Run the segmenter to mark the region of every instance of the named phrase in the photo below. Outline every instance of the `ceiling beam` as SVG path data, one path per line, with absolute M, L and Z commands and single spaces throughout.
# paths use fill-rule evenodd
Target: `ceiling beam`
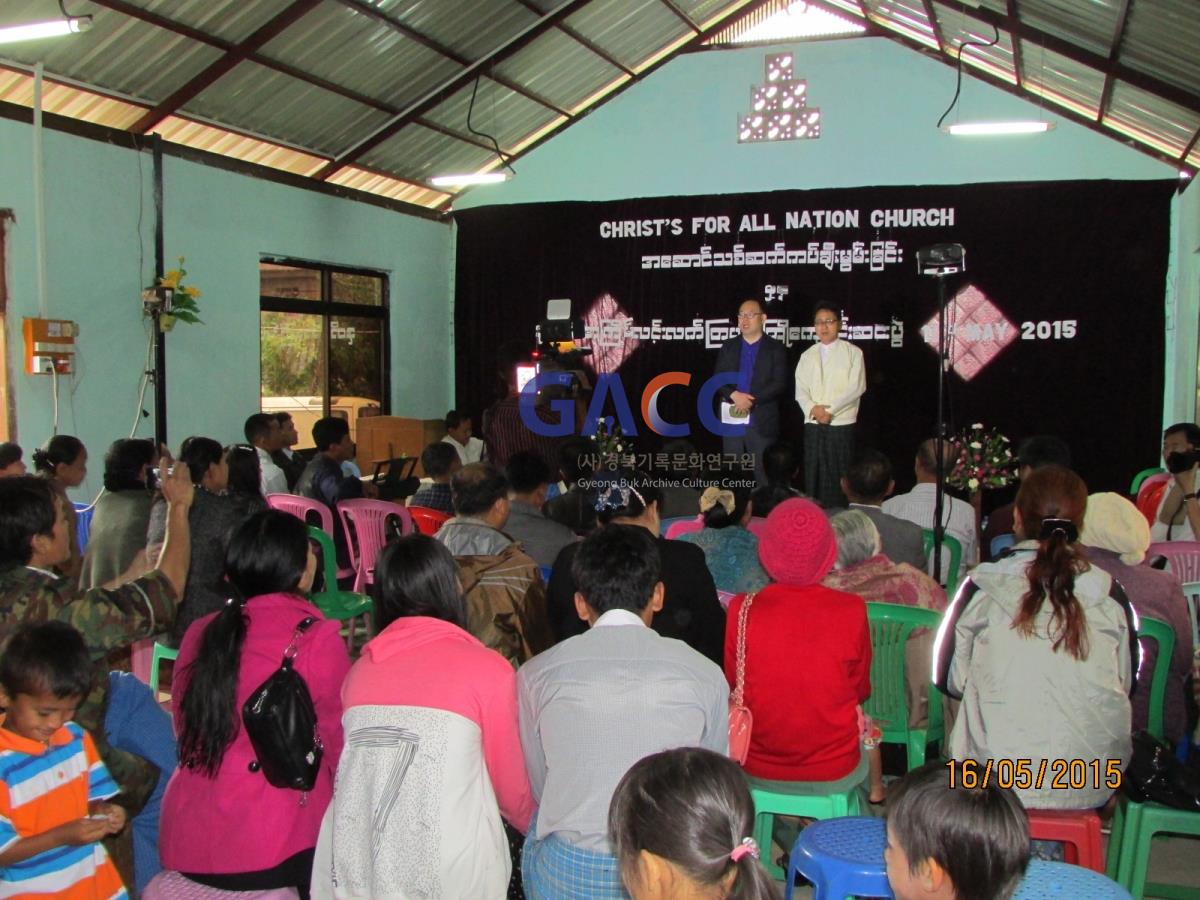
M 700 33 L 701 29 L 673 0 L 659 0 L 665 6 L 691 30 L 695 34 Z
M 1017 0 L 1007 0 L 1006 6 L 1008 27 L 1010 35 L 1014 70 L 1017 88 L 1024 89 L 1024 75 L 1021 44 L 1021 25 L 1017 7 Z
M 416 30 L 388 14 L 360 0 L 335 0 L 344 6 L 368 17 L 380 22 L 403 36 L 464 67 L 469 67 L 474 64 L 472 60 L 449 47 Z M 547 98 L 505 77 L 492 72 L 486 72 L 483 76 L 532 101 L 561 115 L 571 117 L 570 113 Z
M 939 52 L 944 53 L 946 49 L 941 29 L 930 0 L 921 0 L 922 6 L 930 25 L 934 37 L 937 43 Z
M 1179 157 L 1179 162 L 1185 162 L 1197 144 L 1200 139 L 1200 129 L 1198 129 L 1189 142 Z
M 558 24 L 557 29 L 611 65 L 631 77 L 637 74 L 618 60 L 614 56 L 567 24 L 563 22 Z M 543 13 L 529 0 L 517 0 L 518 3 L 530 11 L 538 15 Z
M 653 73 L 679 55 L 702 44 L 728 26 L 730 19 L 751 14 L 776 0 L 735 0 L 727 12 L 723 15 L 708 28 L 700 31 L 670 54 L 639 72 L 617 87 L 599 101 L 589 107 L 584 115 L 589 115 Z M 537 140 L 523 147 L 520 152 L 508 157 L 509 162 L 516 161 L 578 122 L 583 120 L 584 116 L 579 116 L 574 120 L 545 134 Z M 451 209 L 454 198 L 460 195 L 464 191 L 460 190 L 450 199 L 438 206 L 439 210 L 445 212 Z
M 548 30 L 555 27 L 561 20 L 584 6 L 589 0 L 569 0 L 550 13 L 545 14 L 517 35 L 488 54 L 472 63 L 461 72 L 432 89 L 372 134 L 354 144 L 316 174 L 317 180 L 324 180 L 344 165 L 352 163 L 365 153 L 386 141 L 419 116 L 423 116 L 454 93 L 484 74 L 487 69 L 510 57 Z
M 291 4 L 177 90 L 134 123 L 129 130 L 136 134 L 145 134 L 217 81 L 253 53 L 319 5 L 323 0 L 295 0 Z
M 1120 0 L 1113 37 L 1111 41 L 1107 67 L 1105 71 L 1105 79 L 1097 114 L 1097 121 L 1102 121 L 1109 107 L 1116 79 L 1114 70 L 1119 58 L 1119 54 L 1127 23 L 1129 8 L 1129 0 Z

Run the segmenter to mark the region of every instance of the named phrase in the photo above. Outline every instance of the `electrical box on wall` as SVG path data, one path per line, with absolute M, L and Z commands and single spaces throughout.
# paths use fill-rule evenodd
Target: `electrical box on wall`
M 68 375 L 74 372 L 75 339 L 79 332 L 78 323 L 68 320 L 25 318 L 23 322 L 25 370 L 26 374 L 53 374 Z

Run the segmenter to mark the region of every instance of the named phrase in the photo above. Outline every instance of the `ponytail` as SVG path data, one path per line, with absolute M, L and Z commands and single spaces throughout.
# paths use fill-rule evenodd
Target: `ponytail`
M 248 620 L 245 611 L 245 599 L 239 596 L 230 599 L 225 606 L 208 624 L 204 631 L 197 657 L 187 668 L 188 684 L 181 703 L 182 726 L 179 741 L 179 760 L 184 767 L 194 769 L 211 778 L 216 776 L 228 747 L 236 737 L 239 719 L 236 708 L 236 696 L 241 654 L 247 631 Z
M 55 477 L 57 466 L 61 464 L 69 465 L 75 462 L 84 448 L 83 443 L 76 437 L 68 435 L 54 435 L 43 446 L 34 450 L 31 454 L 31 458 L 34 464 L 35 471 L 49 477 Z
M 1054 652 L 1061 647 L 1075 659 L 1086 660 L 1088 653 L 1086 614 L 1074 594 L 1075 579 L 1089 568 L 1086 557 L 1078 545 L 1078 530 L 1083 519 L 1087 501 L 1086 487 L 1078 475 L 1060 466 L 1050 465 L 1034 471 L 1023 483 L 1017 498 L 1017 508 L 1021 516 L 1023 538 L 1036 537 L 1039 542 L 1035 557 L 1026 571 L 1029 586 L 1012 626 L 1024 636 L 1033 636 L 1037 617 L 1048 599 L 1052 610 L 1048 631 Z

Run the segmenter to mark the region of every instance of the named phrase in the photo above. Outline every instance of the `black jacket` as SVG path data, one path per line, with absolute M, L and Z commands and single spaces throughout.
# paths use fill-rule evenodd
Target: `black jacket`
M 755 396 L 755 404 L 752 411 L 750 429 L 762 437 L 773 438 L 778 436 L 780 429 L 779 401 L 787 399 L 787 390 L 793 386 L 793 372 L 789 367 L 785 347 L 777 340 L 763 333 L 752 377 L 749 393 Z M 725 341 L 719 350 L 714 373 L 731 372 L 736 374 L 739 370 L 740 356 L 743 340 L 740 334 Z M 716 392 L 720 399 L 728 401 L 736 385 L 726 385 Z

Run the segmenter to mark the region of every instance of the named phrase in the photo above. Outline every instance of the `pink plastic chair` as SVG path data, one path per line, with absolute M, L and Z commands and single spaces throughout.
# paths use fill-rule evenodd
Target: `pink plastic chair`
M 765 517 L 752 516 L 747 525 L 747 529 L 757 537 L 761 537 L 765 529 L 766 519 Z
M 283 493 L 267 495 L 266 500 L 269 507 L 292 515 L 309 525 L 315 524 L 331 538 L 335 538 L 333 515 L 329 508 L 322 502 L 302 496 Z M 356 574 L 353 567 L 338 567 L 337 578 L 341 580 Z M 317 522 L 310 521 L 310 513 L 316 516 Z
M 694 519 L 674 522 L 668 527 L 665 537 L 668 539 L 675 539 L 684 534 L 700 531 L 703 527 L 703 521 L 702 517 L 698 516 Z
M 1147 561 L 1159 555 L 1167 559 L 1170 573 L 1181 583 L 1187 604 L 1194 645 L 1200 640 L 1200 627 L 1198 627 L 1197 598 L 1200 594 L 1200 542 L 1192 541 L 1172 541 L 1152 543 L 1147 552 Z
M 353 592 L 363 593 L 367 584 L 373 584 L 376 557 L 387 541 L 386 521 L 389 516 L 396 516 L 401 521 L 401 533 L 407 535 L 415 532 L 415 525 L 406 507 L 391 502 L 369 499 L 341 500 L 336 507 L 345 532 L 351 563 L 356 573 Z
M 282 889 L 232 892 L 210 887 L 191 881 L 178 872 L 172 871 L 163 871 L 155 876 L 141 893 L 142 900 L 288 900 L 299 897 L 298 891 L 291 888 Z

